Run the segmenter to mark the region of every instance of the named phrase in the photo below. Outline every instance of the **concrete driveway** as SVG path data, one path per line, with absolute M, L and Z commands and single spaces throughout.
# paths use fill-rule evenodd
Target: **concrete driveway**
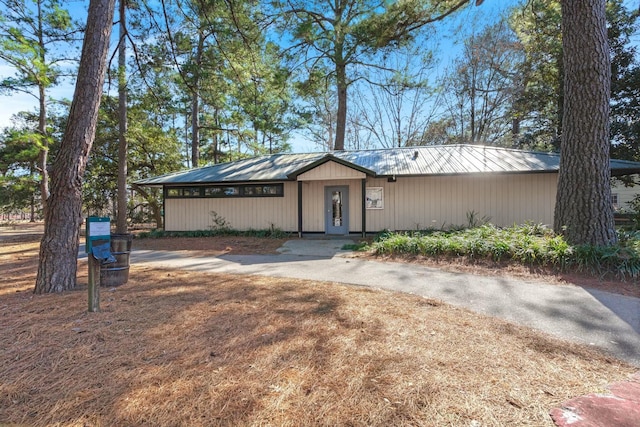
M 640 367 L 640 299 L 575 286 L 551 285 L 539 282 L 447 272 L 423 266 L 401 263 L 375 261 L 349 257 L 350 253 L 341 249 L 346 244 L 354 242 L 350 240 L 329 240 L 302 239 L 289 241 L 279 250 L 280 255 L 225 255 L 218 257 L 189 257 L 178 252 L 162 251 L 133 251 L 131 257 L 132 264 L 143 263 L 163 268 L 232 274 L 257 275 L 328 281 L 399 291 L 423 296 L 530 327 L 567 340 L 599 347 L 628 362 Z

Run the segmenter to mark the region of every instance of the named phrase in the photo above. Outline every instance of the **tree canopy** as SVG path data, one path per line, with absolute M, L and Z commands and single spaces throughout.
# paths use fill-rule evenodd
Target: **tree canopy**
M 502 14 L 469 21 L 483 10 L 482 1 L 288 0 L 214 1 L 184 0 L 121 0 L 121 33 L 111 40 L 106 66 L 105 101 L 96 120 L 99 124 L 93 152 L 87 151 L 87 173 L 82 179 L 83 212 L 115 212 L 112 200 L 119 197 L 129 216 L 143 205 L 160 227 L 162 221 L 160 195 L 141 188 L 128 204 L 125 196 L 136 179 L 178 169 L 291 150 L 296 140 L 307 139 L 323 150 L 456 143 L 490 144 L 540 150 L 563 151 L 572 139 L 566 121 L 579 107 L 567 107 L 567 40 L 560 36 L 569 3 L 546 0 L 528 0 L 517 3 Z M 63 128 L 71 118 L 69 102 L 51 97 L 52 90 L 68 76 L 74 77 L 79 58 L 78 41 L 82 29 L 60 0 L 0 0 L 0 62 L 11 66 L 15 73 L 1 77 L 0 90 L 4 93 L 30 93 L 38 108 L 20 113 L 0 135 L 0 208 L 4 211 L 30 211 L 31 218 L 46 214 L 45 203 L 50 190 L 48 172 L 56 169 L 58 153 L 63 145 Z M 638 10 L 629 10 L 623 0 L 605 1 L 606 39 L 610 67 L 608 113 L 609 136 L 597 136 L 616 157 L 640 161 L 640 64 L 636 45 Z M 440 25 L 449 21 L 459 16 L 461 25 L 443 32 Z M 116 155 L 115 140 L 126 140 L 125 157 Z M 127 98 L 118 105 L 113 96 L 116 86 Z M 589 157 L 579 147 L 562 156 Z M 128 48 L 117 59 L 116 40 Z M 588 185 L 601 190 L 608 183 L 599 181 Z M 116 119 L 126 109 L 129 115 L 118 125 Z M 121 178 L 118 190 L 114 187 L 119 166 Z M 556 228 L 568 227 L 568 219 L 562 219 Z M 598 201 L 608 196 L 601 192 Z

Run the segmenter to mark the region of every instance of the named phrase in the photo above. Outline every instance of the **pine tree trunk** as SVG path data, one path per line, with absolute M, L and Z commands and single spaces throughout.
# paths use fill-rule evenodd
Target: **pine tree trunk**
M 192 94 L 191 109 L 191 160 L 193 169 L 199 167 L 199 159 L 200 155 L 199 150 L 199 131 L 200 127 L 199 120 L 199 95 L 197 91 Z
M 200 78 L 199 71 L 202 61 L 202 56 L 204 48 L 204 36 L 200 31 L 195 61 L 196 67 L 193 78 L 192 97 L 192 103 L 191 107 L 192 111 L 192 151 L 191 155 L 192 167 L 196 169 L 199 165 L 200 151 L 200 128 L 199 113 L 200 109 L 199 105 L 200 91 Z
M 555 232 L 562 232 L 571 244 L 609 245 L 616 242 L 611 199 L 609 153 L 609 127 L 610 62 L 605 15 L 605 0 L 563 0 L 562 5 L 564 68 L 564 106 L 560 169 L 554 223 Z
M 119 19 L 120 43 L 118 51 L 118 87 L 119 109 L 118 124 L 119 140 L 118 149 L 117 210 L 116 233 L 122 234 L 127 233 L 127 204 L 128 200 L 127 183 L 127 177 L 128 173 L 127 164 L 127 153 L 128 149 L 127 132 L 127 105 L 126 52 L 126 15 L 125 0 L 119 0 Z
M 34 292 L 39 293 L 60 292 L 74 288 L 76 283 L 77 261 L 80 228 L 82 223 L 82 178 L 85 171 L 89 153 L 95 137 L 95 133 L 106 68 L 106 58 L 108 50 L 115 4 L 115 0 L 91 0 L 89 10 L 80 64 L 77 77 L 76 86 L 67 124 L 58 155 L 55 160 L 51 175 L 51 191 L 48 207 L 45 214 L 45 231 L 41 242 L 38 272 Z
M 334 151 L 343 151 L 344 147 L 346 128 L 347 104 L 347 87 L 346 66 L 343 64 L 336 64 L 338 99 L 338 103 L 335 141 L 334 146 Z
M 44 82 L 39 82 L 38 87 L 39 112 L 38 131 L 41 137 L 40 146 L 41 146 L 38 157 L 38 165 L 41 175 L 40 188 L 43 215 L 46 211 L 47 205 L 47 199 L 49 195 L 49 186 L 48 159 L 49 142 L 47 132 L 47 122 L 46 88 Z M 37 1 L 38 19 L 38 35 L 39 59 L 42 64 L 46 64 L 46 60 L 45 55 L 47 51 L 44 39 L 43 21 L 42 10 L 43 5 L 41 1 Z
M 46 124 L 47 113 L 46 108 L 46 95 L 44 86 L 40 85 L 39 90 L 39 120 L 38 129 L 41 139 L 40 143 L 41 145 L 38 156 L 38 166 L 41 176 L 40 184 L 41 200 L 43 214 L 46 213 L 47 205 L 47 201 L 49 194 L 49 175 L 47 167 L 48 167 L 48 140 Z

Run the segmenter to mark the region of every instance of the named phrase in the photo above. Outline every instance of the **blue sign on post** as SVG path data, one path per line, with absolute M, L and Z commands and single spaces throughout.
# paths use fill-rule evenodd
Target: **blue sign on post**
M 111 234 L 110 225 L 110 217 L 101 217 L 91 216 L 87 218 L 86 225 L 86 251 L 89 255 L 93 246 L 108 243 L 110 243 Z
M 109 217 L 88 217 L 86 223 L 86 251 L 89 255 L 88 258 L 88 265 L 89 269 L 88 276 L 88 312 L 96 312 L 100 311 L 99 302 L 100 268 L 101 264 L 116 262 L 115 257 L 111 254 L 110 249 L 111 236 L 110 221 Z

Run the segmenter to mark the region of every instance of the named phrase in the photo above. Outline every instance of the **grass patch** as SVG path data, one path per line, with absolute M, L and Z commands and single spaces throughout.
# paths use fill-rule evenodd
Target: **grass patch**
M 360 251 L 360 252 L 369 250 L 370 249 L 370 245 L 368 242 L 364 241 L 362 242 L 351 244 L 346 244 L 342 246 L 341 250 L 356 251 Z
M 372 245 L 373 252 L 380 255 L 416 255 L 428 257 L 449 256 L 459 256 L 474 260 L 509 261 L 531 266 L 548 266 L 562 271 L 571 268 L 603 276 L 610 275 L 623 279 L 640 277 L 640 238 L 639 234 L 620 232 L 618 245 L 603 247 L 585 245 L 573 246 L 568 244 L 561 235 L 557 235 L 543 225 L 535 224 L 528 224 L 506 228 L 500 228 L 490 224 L 484 224 L 476 227 L 459 230 L 431 230 L 401 233 L 384 232 L 377 237 Z

